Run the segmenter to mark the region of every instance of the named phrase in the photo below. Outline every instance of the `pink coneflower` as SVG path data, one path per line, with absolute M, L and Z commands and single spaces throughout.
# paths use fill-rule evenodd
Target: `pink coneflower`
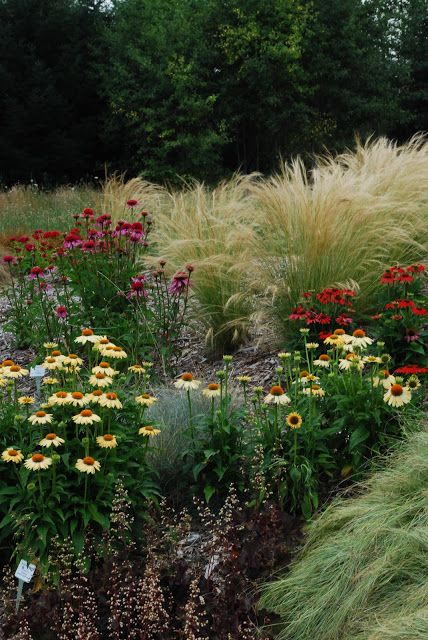
M 38 266 L 35 266 L 31 268 L 28 278 L 33 280 L 44 276 L 44 273 L 42 268 Z
M 140 275 L 131 279 L 131 286 L 130 290 L 127 294 L 126 298 L 130 299 L 134 297 L 144 297 L 144 298 L 148 297 L 148 293 L 145 287 L 145 275 Z
M 58 318 L 63 319 L 64 319 L 68 316 L 68 312 L 65 306 L 61 305 L 62 306 L 58 306 L 55 311 Z
M 85 208 L 82 213 L 83 217 L 88 218 L 94 216 L 94 210 L 91 208 Z
M 182 293 L 184 289 L 190 285 L 190 280 L 188 274 L 184 272 L 177 272 L 173 277 L 171 282 L 168 288 L 169 293 L 174 294 L 178 294 L 178 295 Z
M 416 330 L 411 329 L 407 329 L 406 331 L 405 340 L 409 343 L 416 341 L 420 338 L 420 334 L 415 331 Z
M 35 251 L 35 245 L 31 243 L 26 243 L 24 246 L 24 247 L 27 252 L 31 252 Z
M 81 244 L 81 250 L 85 252 L 94 252 L 96 248 L 96 243 L 92 240 L 87 240 Z
M 131 208 L 135 207 L 138 203 L 138 200 L 135 199 L 131 199 L 126 202 L 127 206 Z
M 4 257 L 3 255 L 2 261 L 6 264 L 14 264 L 17 262 L 16 258 L 10 255 L 5 255 Z
M 82 240 L 78 232 L 70 232 L 65 236 L 63 245 L 65 249 L 72 249 L 77 247 L 81 245 L 82 241 Z

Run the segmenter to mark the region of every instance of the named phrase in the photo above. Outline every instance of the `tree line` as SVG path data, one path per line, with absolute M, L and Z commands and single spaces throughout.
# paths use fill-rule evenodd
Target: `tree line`
M 175 181 L 178 175 L 214 181 L 237 170 L 270 172 L 277 164 L 280 155 L 286 158 L 298 153 L 308 155 L 327 148 L 339 151 L 352 143 L 355 135 L 384 134 L 402 140 L 421 130 L 427 130 L 428 0 L 0 0 L 0 184 L 35 181 L 42 185 L 89 180 L 107 170 L 127 171 L 129 176 L 139 174 L 156 181 Z

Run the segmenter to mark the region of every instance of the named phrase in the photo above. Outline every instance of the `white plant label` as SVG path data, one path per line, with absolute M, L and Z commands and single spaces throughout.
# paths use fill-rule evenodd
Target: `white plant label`
M 35 378 L 40 378 L 44 376 L 46 372 L 46 371 L 44 367 L 40 365 L 36 365 L 36 366 L 30 369 L 30 377 Z
M 22 581 L 26 583 L 30 582 L 34 574 L 37 565 L 31 564 L 27 564 L 27 560 L 21 560 L 19 564 L 15 573 L 15 577 Z

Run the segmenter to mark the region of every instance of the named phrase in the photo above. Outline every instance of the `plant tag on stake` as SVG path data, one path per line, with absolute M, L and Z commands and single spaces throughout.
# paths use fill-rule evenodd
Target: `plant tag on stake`
M 44 376 L 46 372 L 46 371 L 44 367 L 40 365 L 35 365 L 37 366 L 31 368 L 30 371 L 30 377 L 34 378 L 35 379 L 36 387 L 36 394 L 38 399 L 40 398 L 41 394 L 41 380 Z
M 23 588 L 24 582 L 29 583 L 33 576 L 37 565 L 31 564 L 27 564 L 27 561 L 23 559 L 20 562 L 15 573 L 15 577 L 18 578 L 18 585 L 16 603 L 16 612 L 18 612 L 22 595 Z

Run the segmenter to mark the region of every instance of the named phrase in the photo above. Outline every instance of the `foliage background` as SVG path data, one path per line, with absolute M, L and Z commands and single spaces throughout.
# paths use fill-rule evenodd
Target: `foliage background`
M 0 183 L 9 186 L 18 181 L 48 185 L 103 177 L 105 170 L 128 170 L 128 176 L 140 174 L 154 181 L 176 181 L 179 174 L 213 182 L 237 170 L 270 172 L 281 156 L 319 151 L 326 147 L 340 152 L 356 135 L 383 134 L 403 140 L 418 130 L 427 130 L 427 13 L 425 0 L 230 0 L 112 0 L 0 0 Z

